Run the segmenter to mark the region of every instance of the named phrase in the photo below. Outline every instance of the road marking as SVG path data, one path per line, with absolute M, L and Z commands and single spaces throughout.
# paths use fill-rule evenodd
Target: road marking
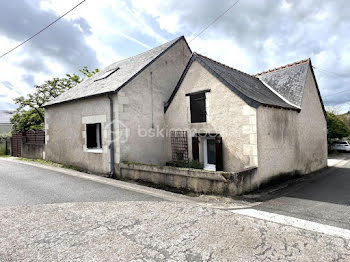
M 335 166 L 340 162 L 343 160 L 341 159 L 328 159 L 327 162 L 328 166 Z
M 347 239 L 350 239 L 350 230 L 322 224 L 301 219 L 272 213 L 257 210 L 253 209 L 239 209 L 237 210 L 229 210 L 234 213 L 247 216 L 255 218 L 269 221 L 298 228 L 328 235 L 340 237 Z

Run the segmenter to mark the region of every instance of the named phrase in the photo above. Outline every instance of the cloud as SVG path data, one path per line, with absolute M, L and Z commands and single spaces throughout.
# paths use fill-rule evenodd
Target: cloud
M 0 83 L 3 84 L 4 87 L 10 90 L 13 90 L 13 86 L 10 82 L 6 81 L 4 81 Z
M 0 110 L 14 110 L 16 108 L 14 104 L 6 102 L 1 102 L 0 104 Z M 1 98 L 0 100 L 1 101 Z
M 82 66 L 97 67 L 101 68 L 121 59 L 132 56 L 182 35 L 190 40 L 207 25 L 234 3 L 230 0 L 215 1 L 209 0 L 195 0 L 191 1 L 159 0 L 146 1 L 142 0 L 105 0 L 103 1 L 87 1 L 53 26 L 0 62 L 0 83 L 6 81 L 12 84 L 14 89 L 21 94 L 29 93 L 34 83 L 39 84 L 52 77 L 76 72 Z M 228 65 L 252 74 L 265 70 L 310 57 L 313 63 L 319 86 L 326 105 L 344 103 L 349 101 L 350 92 L 340 93 L 347 90 L 350 82 L 350 26 L 350 6 L 346 0 L 331 1 L 321 0 L 294 1 L 288 0 L 272 1 L 266 0 L 242 0 L 190 44 L 192 50 L 201 53 Z M 0 11 L 0 45 L 3 50 L 7 50 L 37 31 L 79 2 L 79 0 L 45 0 L 25 1 L 16 0 L 4 2 Z M 336 72 L 336 76 L 325 71 Z M 1 88 L 7 89 L 3 83 Z
M 194 51 L 201 52 L 219 61 L 249 73 L 255 73 L 310 57 L 316 67 L 339 73 L 344 76 L 350 76 L 350 20 L 349 16 L 350 6 L 346 0 L 334 1 L 319 0 L 293 1 L 244 0 L 240 2 L 195 40 L 190 45 Z M 173 0 L 167 1 L 155 0 L 151 2 L 138 0 L 130 0 L 134 8 L 145 14 L 151 15 L 162 29 L 172 34 L 184 33 L 190 39 L 223 12 L 233 3 L 229 0 L 220 1 L 220 6 L 217 1 L 203 0 L 198 0 L 182 2 Z M 334 77 L 316 70 L 317 79 L 326 104 L 343 103 L 349 100 L 350 93 L 337 95 L 332 94 L 348 89 L 350 77 Z
M 73 19 L 62 19 L 30 41 L 1 59 L 0 64 L 0 68 L 3 73 L 0 80 L 7 91 L 6 104 L 11 104 L 15 97 L 28 94 L 35 83 L 40 84 L 46 80 L 53 77 L 62 76 L 66 73 L 74 73 L 84 66 L 92 68 L 99 67 L 100 63 L 97 58 L 96 51 L 87 43 L 86 38 L 92 35 L 91 28 L 88 21 L 82 17 L 78 17 Z M 19 43 L 23 41 L 56 19 L 59 15 L 52 10 L 44 10 L 40 8 L 40 1 L 30 1 L 12 0 L 3 4 L 0 10 L 0 40 L 1 52 L 3 53 Z M 5 97 L 3 97 L 0 102 L 4 101 Z
M 41 59 L 37 59 L 37 57 L 25 57 L 27 58 L 23 58 L 23 60 L 19 61 L 17 65 L 26 70 L 29 72 L 40 73 L 40 72 L 45 73 L 49 73 L 51 72 L 45 63 L 45 61 Z
M 35 79 L 33 75 L 25 74 L 27 75 L 23 75 L 22 78 L 22 80 L 29 86 L 31 87 L 35 85 Z
M 95 50 L 88 46 L 85 40 L 85 36 L 91 34 L 90 27 L 87 21 L 81 18 L 70 21 L 62 19 L 53 26 L 44 31 L 21 48 L 21 52 L 29 53 L 33 59 L 28 60 L 21 63 L 30 62 L 36 70 L 36 65 L 40 66 L 38 60 L 44 59 L 48 57 L 62 63 L 71 70 L 77 70 L 83 66 L 96 67 L 99 65 L 96 56 Z M 0 10 L 0 33 L 9 38 L 18 41 L 22 41 L 38 31 L 56 19 L 59 16 L 54 12 L 50 10 L 41 10 L 37 4 L 31 3 L 28 1 L 15 0 L 11 1 L 7 1 Z

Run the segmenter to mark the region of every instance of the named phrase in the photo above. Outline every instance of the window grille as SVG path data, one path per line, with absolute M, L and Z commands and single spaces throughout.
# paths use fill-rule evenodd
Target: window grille
M 181 160 L 188 161 L 188 144 L 187 131 L 171 131 L 171 138 L 172 156 L 172 160 L 174 161 Z

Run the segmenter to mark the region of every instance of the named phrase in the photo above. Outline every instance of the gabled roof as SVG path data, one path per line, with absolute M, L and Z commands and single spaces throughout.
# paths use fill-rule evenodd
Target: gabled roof
M 311 59 L 307 59 L 303 60 L 289 64 L 283 66 L 259 73 L 254 76 L 258 77 L 262 81 L 271 87 L 289 101 L 289 102 L 301 107 L 305 86 L 308 68 L 310 68 L 311 74 L 314 79 L 318 95 L 322 108 L 325 118 L 327 118 L 326 112 L 316 79 L 311 61 Z
M 12 117 L 13 113 L 13 111 L 5 110 L 0 110 L 0 124 L 11 124 L 10 118 Z
M 266 85 L 257 78 L 255 77 L 220 63 L 202 55 L 195 53 L 194 52 L 187 66 L 174 91 L 169 100 L 165 106 L 165 111 L 166 111 L 174 97 L 191 65 L 195 61 L 197 61 L 219 80 L 248 104 L 256 108 L 261 104 L 288 109 L 299 110 L 299 108 L 292 105 L 278 95 Z
M 254 75 L 271 87 L 290 102 L 300 107 L 301 107 L 304 90 L 308 68 L 310 63 L 310 59 L 304 60 L 273 69 Z
M 181 40 L 184 40 L 187 45 L 187 43 L 184 37 L 182 36 L 171 41 L 133 57 L 119 61 L 110 65 L 92 77 L 87 79 L 73 88 L 65 92 L 43 106 L 47 106 L 60 103 L 74 100 L 87 97 L 95 96 L 108 93 L 117 92 L 130 81 L 156 60 L 158 58 Z

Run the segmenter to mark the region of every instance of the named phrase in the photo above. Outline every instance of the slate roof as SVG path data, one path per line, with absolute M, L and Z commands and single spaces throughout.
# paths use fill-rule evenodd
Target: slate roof
M 300 61 L 280 67 L 263 72 L 255 75 L 257 77 L 276 91 L 290 102 L 295 105 L 301 107 L 303 95 L 306 79 L 308 67 L 309 67 L 310 59 Z
M 92 77 L 87 79 L 73 88 L 65 92 L 43 106 L 47 106 L 77 99 L 99 95 L 118 91 L 141 72 L 149 65 L 179 41 L 186 38 L 182 36 L 171 41 L 133 57 L 119 61 L 110 65 Z M 104 79 L 99 79 L 109 71 L 117 69 L 118 67 L 119 69 Z
M 256 77 L 250 75 L 235 69 L 199 54 L 193 53 L 192 57 L 189 62 L 178 84 L 169 100 L 165 106 L 165 111 L 166 111 L 180 86 L 191 64 L 195 61 L 197 61 L 204 67 L 224 84 L 240 97 L 248 104 L 256 108 L 261 104 L 290 109 L 299 110 L 299 108 L 294 106 L 287 102 L 277 95 L 267 86 Z
M 12 116 L 13 112 L 8 110 L 0 110 L 0 124 L 11 124 L 10 119 Z

